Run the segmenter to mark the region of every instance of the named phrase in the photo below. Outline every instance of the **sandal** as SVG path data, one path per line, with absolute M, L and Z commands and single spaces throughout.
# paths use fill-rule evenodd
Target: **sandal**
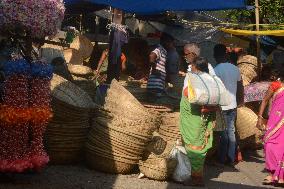
M 279 181 L 274 183 L 274 186 L 277 187 L 284 187 L 284 184 L 283 179 L 280 183 Z
M 269 176 L 265 177 L 262 183 L 264 185 L 273 185 L 274 184 L 272 176 L 268 175 Z

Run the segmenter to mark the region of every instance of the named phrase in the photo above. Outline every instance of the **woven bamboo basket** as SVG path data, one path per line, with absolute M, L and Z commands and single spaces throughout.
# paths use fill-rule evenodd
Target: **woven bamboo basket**
M 131 163 L 136 164 L 141 159 L 140 157 L 125 153 L 126 152 L 115 150 L 110 150 L 108 149 L 95 146 L 94 145 L 87 142 L 86 146 L 87 152 L 95 154 L 102 154 L 110 156 L 115 158 L 116 159 L 124 160 Z
M 252 82 L 258 77 L 257 68 L 258 63 L 257 62 L 257 58 L 253 56 L 249 55 L 247 55 L 240 58 L 237 63 L 240 70 L 242 76 L 244 80 L 244 84 L 247 85 Z
M 167 140 L 170 141 L 176 141 L 177 139 L 181 139 L 181 136 L 180 131 L 178 125 L 161 125 L 159 129 L 159 131 L 158 131 L 161 136 L 162 137 Z
M 80 53 L 81 52 L 75 49 L 67 49 L 63 51 L 64 57 L 66 61 L 66 63 L 74 65 L 83 65 L 83 61 L 84 61 L 82 54 Z
M 54 58 L 61 57 L 64 59 L 63 47 L 55 45 L 47 44 L 43 44 L 45 45 L 41 47 L 41 56 L 46 59 L 48 63 L 51 63 Z
M 241 147 L 244 148 L 249 147 L 254 148 L 260 145 L 261 131 L 256 128 L 257 119 L 257 115 L 250 109 L 246 107 L 242 107 L 237 109 L 237 115 L 236 128 L 240 139 Z
M 152 142 L 149 143 L 146 148 L 143 155 L 142 160 L 152 159 L 159 158 L 168 158 L 170 154 L 176 143 L 176 141 L 174 141 L 168 140 L 161 136 L 157 133 L 153 138 Z
M 82 35 L 78 35 L 70 45 L 70 48 L 77 50 L 82 55 L 83 59 L 85 59 L 91 56 L 92 52 L 94 47 L 90 40 L 86 37 Z
M 162 119 L 162 124 L 165 125 L 177 125 L 179 124 L 179 120 L 180 114 L 179 112 L 172 112 L 174 113 L 169 113 L 163 114 Z
M 122 147 L 129 148 L 129 150 L 132 150 L 143 151 L 145 147 L 146 144 L 147 143 L 134 140 L 126 135 L 122 133 L 109 133 L 108 130 L 102 129 L 101 129 L 98 127 L 94 128 L 93 127 L 89 134 L 89 140 L 98 139 L 103 139 L 101 140 L 112 144 L 118 144 Z
M 157 155 L 161 155 L 165 150 L 167 145 L 167 141 L 165 141 L 162 137 L 158 136 L 154 136 L 151 141 L 147 146 L 145 150 L 151 153 L 153 153 Z
M 86 76 L 94 75 L 94 74 L 91 68 L 87 67 L 88 66 L 79 65 L 75 65 L 69 64 L 68 67 L 68 71 L 69 69 L 70 73 L 78 76 L 84 76 L 88 75 Z
M 120 116 L 125 117 L 129 117 L 133 119 L 134 120 L 139 120 L 142 118 L 146 119 L 144 118 L 152 117 L 152 116 L 134 96 L 117 82 L 116 80 L 113 80 L 107 93 L 107 94 L 104 107 L 108 110 Z M 119 96 L 119 100 L 117 100 L 117 94 L 121 94 Z
M 157 180 L 163 181 L 168 179 L 173 173 L 176 167 L 177 163 L 175 159 L 161 158 L 157 158 L 155 159 L 149 159 L 145 161 L 140 161 L 139 164 L 139 168 L 141 172 L 141 173 L 145 174 L 145 176 L 152 179 Z
M 90 80 L 80 79 L 76 78 L 78 79 L 73 80 L 73 84 L 74 83 L 86 92 L 92 99 L 94 102 L 96 99 L 96 86 L 97 88 L 96 81 L 94 80 Z
M 129 157 L 132 157 L 138 160 L 141 159 L 141 155 L 143 152 L 143 148 L 142 150 L 138 149 L 140 150 L 135 149 L 131 149 L 126 146 L 127 147 L 124 147 L 114 141 L 110 143 L 106 142 L 103 142 L 103 139 L 99 138 L 93 138 L 90 142 L 90 140 L 88 141 L 90 145 L 96 146 L 98 148 L 108 150 L 110 152 L 114 155 L 116 153 L 121 153 L 129 155 Z
M 93 130 L 89 133 L 88 142 L 88 143 L 94 146 L 114 152 L 119 152 L 130 155 L 131 156 L 140 158 L 144 150 L 145 146 L 145 144 L 138 145 L 136 144 L 132 144 L 131 141 L 124 141 L 120 138 L 114 138 L 113 136 L 105 134 L 99 133 L 101 132 L 94 133 L 94 130 Z
M 71 82 L 55 74 L 54 74 L 52 79 L 51 81 L 51 85 L 52 97 L 54 97 L 60 100 L 77 107 L 86 108 L 94 107 L 94 104 L 91 98 L 87 93 Z

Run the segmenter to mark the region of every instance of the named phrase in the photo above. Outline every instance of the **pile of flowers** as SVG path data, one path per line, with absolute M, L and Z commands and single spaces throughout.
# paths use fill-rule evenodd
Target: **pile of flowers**
M 61 25 L 64 15 L 65 9 L 64 5 L 63 0 L 0 0 L 0 29 L 4 35 L 7 31 L 11 32 L 11 31 L 16 33 L 19 32 L 19 28 L 23 29 L 27 32 L 32 36 L 38 38 L 42 38 L 48 36 L 52 36 L 56 34 L 58 29 Z

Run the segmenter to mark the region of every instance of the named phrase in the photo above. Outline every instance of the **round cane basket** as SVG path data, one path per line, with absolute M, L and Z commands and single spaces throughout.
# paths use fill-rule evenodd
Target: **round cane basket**
M 75 65 L 69 64 L 68 66 L 68 70 L 69 70 L 71 74 L 79 76 L 87 76 L 94 75 L 94 74 L 91 68 L 87 67 L 88 66 L 79 65 Z
M 52 97 L 56 98 L 71 105 L 81 108 L 89 108 L 94 106 L 94 104 L 90 96 L 83 90 L 76 85 L 69 81 L 58 75 L 54 74 L 52 79 L 51 81 L 51 85 Z
M 154 159 L 149 159 L 145 161 L 140 161 L 139 164 L 139 168 L 141 173 L 142 173 L 147 177 L 151 179 L 163 181 L 168 179 L 173 173 L 176 167 L 177 163 L 175 159 L 161 158 L 156 158 Z
M 145 148 L 146 143 L 136 143 L 131 140 L 130 141 L 126 134 L 125 136 L 124 136 L 119 133 L 118 135 L 110 135 L 107 131 L 103 130 L 96 129 L 92 129 L 89 134 L 89 141 L 90 141 L 98 145 L 109 147 L 113 150 L 116 148 L 124 151 L 134 155 L 134 154 L 141 155 Z
M 257 119 L 258 119 L 257 115 L 250 109 L 246 107 L 242 107 L 237 109 L 237 117 L 236 126 L 237 132 L 239 136 L 240 140 L 240 144 L 242 148 L 250 147 L 254 148 L 259 145 L 260 145 L 261 141 L 260 139 L 261 135 L 261 131 L 256 128 Z
M 41 53 L 42 57 L 46 59 L 48 63 L 51 63 L 54 58 L 60 57 L 64 59 L 63 47 L 58 46 L 49 44 L 45 44 L 41 49 Z
M 86 37 L 82 35 L 80 35 L 76 37 L 70 45 L 70 48 L 73 49 L 77 50 L 81 54 L 83 59 L 85 59 L 91 56 L 93 49 L 94 46 L 93 45 L 90 40 Z
M 238 63 L 237 63 L 243 78 L 245 79 L 245 83 L 243 84 L 248 85 L 246 84 L 250 83 L 256 79 L 258 75 L 257 70 L 257 58 L 253 56 L 249 55 L 248 55 L 241 57 L 238 61 Z
M 78 79 L 78 76 L 77 79 L 76 77 L 74 81 L 73 79 L 73 83 L 80 87 L 83 90 L 91 97 L 94 102 L 96 99 L 96 81 L 94 80 L 80 79 L 82 78 Z
M 83 61 L 84 61 L 82 54 L 80 53 L 81 52 L 75 49 L 67 49 L 63 51 L 63 54 L 66 61 L 66 63 L 74 65 L 83 65 Z

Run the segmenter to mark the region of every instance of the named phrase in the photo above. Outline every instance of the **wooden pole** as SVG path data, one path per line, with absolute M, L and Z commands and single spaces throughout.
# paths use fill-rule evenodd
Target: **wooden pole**
M 258 66 L 257 68 L 258 78 L 259 82 L 261 78 L 261 69 L 262 65 L 260 64 L 262 64 L 260 58 L 260 38 L 258 34 L 256 37 L 256 42 L 257 48 L 256 46 L 257 50 L 256 48 L 257 52 L 257 58 Z M 259 0 L 255 0 L 255 10 L 256 26 L 256 31 L 259 31 Z

